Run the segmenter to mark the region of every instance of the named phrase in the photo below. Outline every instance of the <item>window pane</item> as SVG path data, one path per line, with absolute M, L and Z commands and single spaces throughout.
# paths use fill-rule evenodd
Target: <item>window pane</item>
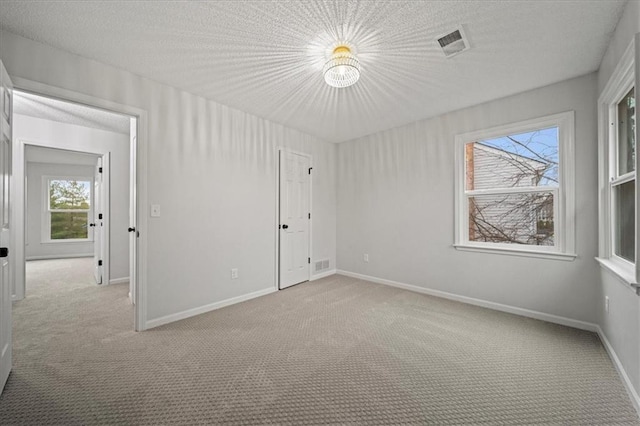
M 635 98 L 634 87 L 631 90 L 618 105 L 618 160 L 618 174 L 622 175 L 635 170 Z
M 90 207 L 90 193 L 91 181 L 61 180 L 51 180 L 49 185 L 50 209 L 84 209 L 88 210 Z
M 614 214 L 615 218 L 615 254 L 631 262 L 635 262 L 635 225 L 634 221 L 635 215 L 635 181 L 630 181 L 614 187 L 615 205 L 615 210 Z
M 88 214 L 81 212 L 51 212 L 51 240 L 74 239 L 88 239 Z
M 469 197 L 469 241 L 550 246 L 554 246 L 554 203 L 553 194 L 549 192 L 541 192 L 539 193 L 527 193 L 492 195 L 485 195 Z
M 476 142 L 468 143 L 465 150 L 466 172 L 466 190 L 476 190 L 498 188 L 537 186 L 558 186 L 558 166 L 559 154 L 558 128 L 554 127 L 531 132 L 517 134 Z

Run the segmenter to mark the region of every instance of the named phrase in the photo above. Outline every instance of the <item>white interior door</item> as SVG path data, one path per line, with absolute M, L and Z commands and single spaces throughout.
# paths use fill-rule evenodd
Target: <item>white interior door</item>
M 10 230 L 9 213 L 10 209 L 9 196 L 9 189 L 11 174 L 12 128 L 12 103 L 13 97 L 11 81 L 1 61 L 0 64 L 0 175 L 0 302 L 0 394 L 10 374 L 12 362 L 12 329 L 11 316 L 12 312 L 10 263 L 8 255 L 11 251 L 10 242 Z
M 103 245 L 104 235 L 103 212 L 103 204 L 104 200 L 103 193 L 104 188 L 103 181 L 103 164 L 102 157 L 99 157 L 97 162 L 94 179 L 94 200 L 93 213 L 94 217 L 91 225 L 94 231 L 93 235 L 94 245 L 94 276 L 97 284 L 103 284 L 103 272 L 104 268 L 103 261 Z
M 130 222 L 129 231 L 129 293 L 131 302 L 135 305 L 136 301 L 137 281 L 137 264 L 136 260 L 137 252 L 137 240 L 138 238 L 136 210 L 137 211 L 136 189 L 137 183 L 136 169 L 137 135 L 137 118 L 131 118 L 130 129 L 130 175 L 129 224 Z
M 310 220 L 310 161 L 309 157 L 285 151 L 280 151 L 280 173 L 279 242 L 280 253 L 279 260 L 279 288 L 281 289 L 309 280 L 310 262 L 309 254 Z

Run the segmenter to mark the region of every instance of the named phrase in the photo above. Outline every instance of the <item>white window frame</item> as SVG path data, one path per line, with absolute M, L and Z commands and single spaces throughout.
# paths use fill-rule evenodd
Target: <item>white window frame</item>
M 575 260 L 575 189 L 574 110 L 561 113 L 457 135 L 455 139 L 455 237 L 454 248 L 461 250 L 566 260 Z M 547 187 L 543 186 L 467 191 L 465 186 L 466 178 L 465 146 L 469 143 L 510 135 L 524 133 L 553 127 L 558 127 L 559 171 L 558 187 Z M 469 241 L 468 230 L 469 213 L 468 208 L 468 198 L 475 195 L 481 195 L 515 193 L 525 193 L 528 192 L 552 192 L 554 197 L 554 246 L 515 245 L 515 244 Z
M 68 243 L 93 242 L 93 233 L 88 228 L 87 238 L 63 239 L 51 239 L 51 213 L 58 210 L 51 210 L 50 206 L 49 191 L 51 181 L 58 180 L 65 180 L 86 181 L 90 182 L 90 207 L 88 210 L 82 209 L 71 209 L 59 210 L 63 212 L 78 212 L 82 213 L 87 212 L 88 218 L 87 224 L 92 223 L 93 219 L 94 205 L 94 178 L 90 176 L 42 176 L 43 199 L 42 220 L 42 232 L 41 239 L 42 243 L 50 243 L 61 244 Z
M 625 97 L 632 87 L 636 87 L 636 99 L 638 92 L 636 77 L 638 35 L 635 40 L 629 45 L 600 96 L 598 102 L 599 149 L 598 153 L 599 165 L 599 253 L 596 259 L 602 267 L 610 271 L 625 284 L 635 287 L 640 279 L 639 265 L 638 240 L 640 233 L 638 226 L 638 197 L 640 193 L 636 176 L 640 161 L 637 154 L 636 158 L 635 171 L 618 177 L 618 160 L 617 145 L 618 127 L 615 122 L 617 117 L 617 105 Z M 635 262 L 631 262 L 614 254 L 615 223 L 613 187 L 635 179 L 636 184 L 635 221 L 636 232 L 635 239 Z M 638 130 L 636 127 L 636 153 L 638 145 L 637 141 Z

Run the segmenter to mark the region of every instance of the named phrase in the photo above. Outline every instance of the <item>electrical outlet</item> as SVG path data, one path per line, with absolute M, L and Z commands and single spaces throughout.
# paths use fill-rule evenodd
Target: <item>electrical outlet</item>
M 238 277 L 238 270 L 237 268 L 233 268 L 232 270 L 231 268 L 231 279 L 237 279 Z
M 609 313 L 610 309 L 610 304 L 609 297 L 607 296 L 605 296 L 605 310 L 607 314 Z
M 369 261 L 369 256 L 368 254 L 364 254 L 363 258 L 364 260 L 364 262 L 368 263 Z

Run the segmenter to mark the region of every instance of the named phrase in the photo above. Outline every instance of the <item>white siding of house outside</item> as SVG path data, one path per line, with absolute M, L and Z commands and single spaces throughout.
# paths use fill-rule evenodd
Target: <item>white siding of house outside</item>
M 547 199 L 545 193 L 517 193 L 469 197 L 469 216 L 481 213 L 482 222 L 494 225 L 514 239 L 514 243 L 530 243 L 534 235 L 538 245 L 554 245 L 553 237 L 548 237 L 537 229 L 539 220 L 553 220 L 553 204 L 540 208 L 540 203 Z M 536 186 L 547 165 L 543 162 L 505 151 L 475 142 L 471 151 L 467 149 L 467 154 L 471 154 L 473 158 L 467 160 L 467 190 L 478 190 Z M 483 233 L 477 226 L 470 225 L 469 236 L 470 241 L 495 241 L 487 237 L 487 232 Z M 494 230 L 490 235 L 499 238 L 499 232 Z M 515 208 L 523 204 L 527 208 Z M 536 197 L 535 201 L 530 200 L 532 196 Z M 470 224 L 474 223 L 470 216 Z

